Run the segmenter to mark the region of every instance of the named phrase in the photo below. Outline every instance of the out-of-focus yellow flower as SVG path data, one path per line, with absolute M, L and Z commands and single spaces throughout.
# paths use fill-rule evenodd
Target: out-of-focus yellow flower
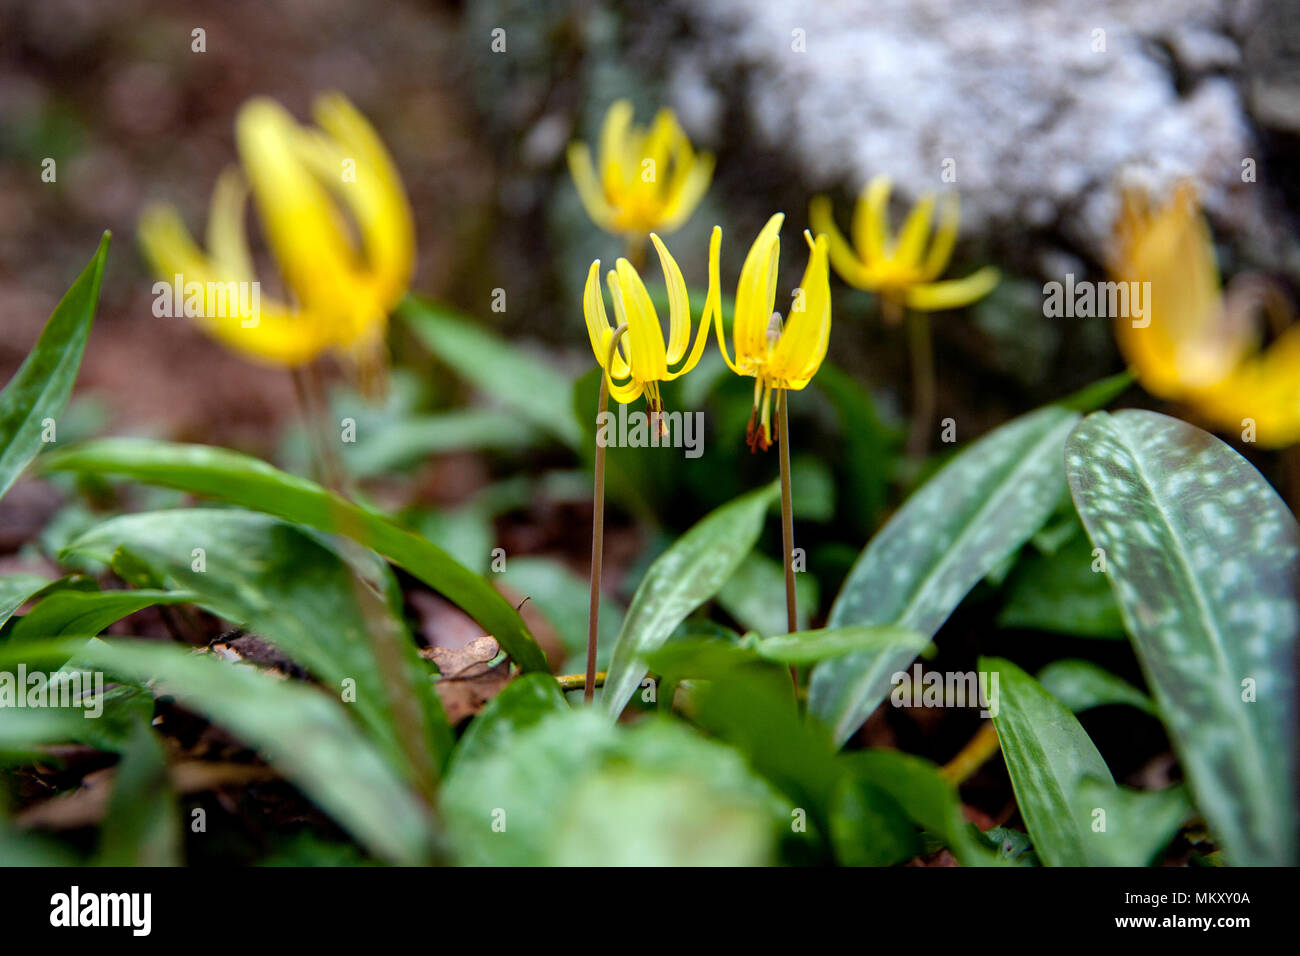
M 755 377 L 754 407 L 746 434 L 750 447 L 766 449 L 771 445 L 770 404 L 774 389 L 802 390 L 817 372 L 826 354 L 831 324 L 827 236 L 803 233 L 812 251 L 788 318 L 783 322 L 774 310 L 780 246 L 779 233 L 785 215 L 779 212 L 770 218 L 750 248 L 742 267 L 735 298 L 733 332 L 735 359 L 728 354 L 719 308 L 714 312 L 719 347 L 728 366 L 738 375 Z M 720 244 L 720 230 L 715 227 L 710 258 L 710 297 L 720 297 L 717 255 L 713 248 Z
M 598 165 L 594 165 L 589 147 L 584 143 L 571 143 L 567 156 L 573 180 L 589 217 L 600 227 L 611 233 L 637 238 L 653 231 L 668 234 L 682 226 L 698 205 L 710 185 L 714 161 L 709 153 L 696 153 L 671 110 L 661 108 L 649 130 L 633 124 L 633 106 L 628 100 L 618 100 L 611 105 L 605 116 L 599 140 Z
M 1254 421 L 1255 441 L 1272 448 L 1300 442 L 1300 325 L 1290 324 L 1261 352 L 1261 336 L 1253 318 L 1263 307 L 1284 325 L 1291 319 L 1268 283 L 1235 281 L 1224 296 L 1208 225 L 1200 212 L 1193 186 L 1181 182 L 1167 202 L 1154 208 L 1143 193 L 1126 191 L 1118 223 L 1111 272 L 1117 281 L 1150 283 L 1145 317 L 1140 321 L 1117 315 L 1113 324 L 1120 349 L 1142 385 L 1154 395 L 1183 403 L 1212 426 L 1241 433 Z
M 300 126 L 284 108 L 268 98 L 251 99 L 240 109 L 235 124 L 242 171 L 233 168 L 221 174 L 211 200 L 206 253 L 195 244 L 174 207 L 153 205 L 142 214 L 138 236 L 145 255 L 158 276 L 205 286 L 203 313 L 195 317 L 210 334 L 245 355 L 274 364 L 293 366 L 312 361 L 328 348 L 365 361 L 381 349 L 388 314 L 407 289 L 414 265 L 414 226 L 397 168 L 371 125 L 342 95 L 333 94 L 320 97 L 313 106 L 317 128 Z M 214 291 L 233 283 L 256 283 L 245 227 L 245 204 L 250 187 L 265 237 L 292 301 L 280 302 L 259 294 L 260 314 L 253 319 L 224 307 Z M 349 216 L 359 236 L 359 246 L 349 237 Z
M 881 294 L 892 317 L 898 318 L 903 307 L 921 311 L 953 309 L 970 304 L 988 294 L 999 282 L 999 271 L 987 266 L 962 279 L 936 281 L 949 263 L 958 232 L 960 217 L 959 200 L 954 192 L 944 195 L 939 213 L 939 223 L 933 241 L 929 241 L 936 197 L 928 192 L 913 206 L 898 236 L 891 235 L 888 216 L 891 180 L 883 174 L 872 179 L 855 204 L 852 226 L 852 246 L 835 225 L 829 197 L 815 196 L 810 205 L 811 228 L 828 237 L 830 261 L 839 275 L 848 285 Z
M 657 312 L 640 276 L 626 258 L 619 258 L 606 277 L 618 326 L 628 325 L 610 360 L 610 345 L 615 329 L 609 322 L 599 281 L 600 259 L 592 262 L 584 290 L 584 312 L 592 348 L 598 363 L 603 367 L 611 396 L 624 405 L 645 394 L 651 414 L 664 410 L 658 383 L 673 380 L 689 372 L 700 360 L 708 337 L 711 315 L 720 311 L 720 292 L 710 286 L 693 348 L 686 355 L 691 329 L 691 312 L 686 284 L 679 267 L 657 235 L 649 236 L 658 254 L 666 283 L 670 310 L 670 332 L 666 346 Z M 711 270 L 716 273 L 720 234 L 716 229 L 710 248 Z

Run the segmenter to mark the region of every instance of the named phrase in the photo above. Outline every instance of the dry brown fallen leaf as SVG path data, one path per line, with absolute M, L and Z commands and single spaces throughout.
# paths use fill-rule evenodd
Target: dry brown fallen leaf
M 489 663 L 501 652 L 497 642 L 491 635 L 483 635 L 460 647 L 452 648 L 436 646 L 420 649 L 421 657 L 434 661 L 443 677 L 434 684 L 450 723 L 454 726 L 467 717 L 478 713 L 509 681 L 509 660 L 503 660 L 494 667 Z

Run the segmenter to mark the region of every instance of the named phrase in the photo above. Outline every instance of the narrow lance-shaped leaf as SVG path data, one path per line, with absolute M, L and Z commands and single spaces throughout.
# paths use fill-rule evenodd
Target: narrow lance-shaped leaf
M 828 627 L 894 624 L 932 636 L 975 584 L 1018 548 L 1043 524 L 1064 491 L 1061 458 L 1065 437 L 1078 419 L 1078 414 L 1053 405 L 1012 421 L 966 449 L 914 494 L 868 545 L 851 571 L 830 613 Z M 891 674 L 906 668 L 916 654 L 907 649 L 853 654 L 823 662 L 814 669 L 809 692 L 809 709 L 832 728 L 836 742 L 843 745 L 887 695 Z
M 4 624 L 15 612 L 50 584 L 49 580 L 38 575 L 22 573 L 0 577 L 0 625 Z
M 59 637 L 63 635 L 97 635 L 111 624 L 147 607 L 194 602 L 196 595 L 188 591 L 125 590 L 94 592 L 74 590 L 58 590 L 41 599 L 34 608 L 13 626 L 11 640 Z
M 478 324 L 451 313 L 445 308 L 409 295 L 399 306 L 398 312 L 427 346 L 461 376 L 520 416 L 572 448 L 580 448 L 582 435 L 570 406 L 571 383 L 548 365 L 501 339 Z
M 1052 662 L 1036 675 L 1040 683 L 1063 704 L 1076 714 L 1093 707 L 1123 704 L 1132 706 L 1152 716 L 1157 716 L 1156 707 L 1149 697 L 1132 685 L 1090 661 L 1077 659 L 1065 659 Z
M 1076 718 L 1029 675 L 1011 662 L 996 658 L 980 658 L 979 671 L 998 678 L 990 710 L 1017 801 L 1040 859 L 1047 865 L 1080 866 L 1090 863 L 1086 841 L 1091 834 L 1087 821 L 1076 812 L 1079 789 L 1084 778 L 1114 784 L 1107 765 Z
M 661 647 L 675 628 L 694 610 L 718 591 L 753 547 L 761 531 L 764 517 L 777 492 L 776 484 L 749 493 L 713 511 L 680 538 L 652 563 L 636 592 L 623 623 L 606 678 L 602 699 L 605 712 L 616 717 L 623 709 L 646 673 L 645 655 Z
M 1232 864 L 1281 865 L 1296 862 L 1295 772 L 1296 690 L 1295 654 L 1300 622 L 1300 530 L 1285 504 L 1251 465 L 1218 439 L 1193 426 L 1154 412 L 1129 410 L 1091 415 L 1074 432 L 1067 443 L 1066 468 L 1074 500 L 1092 542 L 1106 553 L 1107 571 L 1128 631 L 1199 806 Z
M 384 745 L 397 767 L 403 763 L 390 694 L 368 628 L 397 626 L 380 601 L 364 611 L 359 603 L 363 587 L 346 563 L 304 530 L 269 516 L 236 509 L 178 509 L 116 517 L 90 530 L 70 546 L 68 551 L 111 562 L 125 551 L 154 578 L 191 594 L 192 601 L 269 641 L 341 697 L 349 688 L 355 697 L 349 708 Z M 452 734 L 408 635 L 402 632 L 409 682 L 422 707 L 429 740 L 421 744 L 441 762 L 450 750 Z M 204 563 L 196 565 L 191 555 L 198 551 Z
M 288 474 L 254 458 L 221 448 L 134 439 L 109 439 L 92 442 L 51 455 L 41 463 L 48 469 L 115 474 L 220 500 L 325 531 L 350 537 L 400 565 L 463 609 L 493 636 L 524 671 L 547 670 L 546 658 L 515 609 L 481 577 L 466 569 L 438 547 L 379 514 L 356 505 L 306 479 Z
M 42 449 L 46 418 L 57 420 L 70 396 L 94 317 L 110 235 L 105 233 L 93 258 L 56 307 L 34 347 L 12 379 L 0 394 L 0 497 L 9 489 L 22 471 Z
M 184 707 L 202 715 L 263 753 L 272 766 L 379 858 L 409 866 L 427 861 L 434 836 L 430 814 L 334 697 L 303 682 L 279 680 L 250 668 L 232 665 L 210 656 L 195 656 L 190 649 L 150 642 L 65 639 L 55 642 L 24 646 L 23 659 L 35 652 L 53 663 L 74 655 L 77 665 L 105 672 L 112 677 L 155 683 L 155 694 L 173 696 Z M 0 645 L 0 667 L 15 657 Z

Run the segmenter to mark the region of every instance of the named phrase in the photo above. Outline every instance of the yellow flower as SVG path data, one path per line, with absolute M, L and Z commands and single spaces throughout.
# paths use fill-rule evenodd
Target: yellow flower
M 750 248 L 742 267 L 735 298 L 733 330 L 735 360 L 728 354 L 719 308 L 714 312 L 719 347 L 728 366 L 738 375 L 755 377 L 754 407 L 746 433 L 751 449 L 770 447 L 770 402 L 774 389 L 802 390 L 819 369 L 827 350 L 831 321 L 827 236 L 803 233 L 811 251 L 802 281 L 795 291 L 794 302 L 785 324 L 774 310 L 779 258 L 779 232 L 785 216 L 779 212 L 770 218 Z M 709 295 L 720 299 L 717 255 L 711 246 Z M 720 245 L 720 230 L 715 227 L 712 244 Z M 757 415 L 761 428 L 754 427 Z
M 719 313 L 720 293 L 710 286 L 694 344 L 688 356 L 686 350 L 690 339 L 691 313 L 686 285 L 679 267 L 657 235 L 649 236 L 658 254 L 666 284 L 670 310 L 670 332 L 666 346 L 659 317 L 639 274 L 625 258 L 619 258 L 606 277 L 618 326 L 628 325 L 606 368 L 615 329 L 609 322 L 599 281 L 600 259 L 592 262 L 584 290 L 584 312 L 592 348 L 598 363 L 604 368 L 610 393 L 617 402 L 628 404 L 645 393 L 651 414 L 664 410 L 658 383 L 673 380 L 689 372 L 700 361 L 708 337 L 710 312 Z M 720 233 L 716 230 L 710 249 L 711 270 L 716 273 Z
M 1114 327 L 1120 350 L 1143 386 L 1155 396 L 1182 402 L 1214 427 L 1239 433 L 1254 421 L 1256 442 L 1275 448 L 1300 441 L 1300 326 L 1290 325 L 1262 352 L 1260 335 L 1251 317 L 1263 307 L 1284 325 L 1290 318 L 1272 286 L 1240 276 L 1223 294 L 1211 237 L 1191 184 L 1180 183 L 1167 203 L 1154 209 L 1143 195 L 1132 191 L 1124 194 L 1111 270 L 1117 281 L 1149 283 L 1145 317 L 1115 316 Z
M 950 261 L 958 230 L 961 209 L 956 194 L 945 194 L 940 208 L 938 229 L 931 243 L 929 239 L 936 198 L 928 192 L 914 205 L 898 235 L 891 237 L 888 216 L 891 181 L 884 175 L 873 178 L 856 202 L 852 226 L 853 245 L 849 244 L 836 226 L 828 196 L 815 196 L 810 205 L 810 221 L 813 229 L 829 238 L 831 264 L 848 285 L 880 294 L 891 316 L 898 318 L 903 307 L 924 311 L 952 309 L 967 305 L 987 295 L 996 285 L 1000 275 L 995 267 L 984 267 L 964 279 L 936 281 Z
M 375 131 L 343 96 L 335 94 L 320 97 L 313 106 L 318 129 L 299 125 L 283 107 L 265 97 L 251 100 L 240 109 L 235 126 L 242 169 L 228 169 L 219 179 L 211 199 L 206 253 L 195 244 L 174 207 L 154 204 L 142 214 L 138 237 L 153 271 L 166 280 L 202 284 L 202 313 L 194 316 L 207 332 L 243 354 L 269 363 L 292 366 L 310 362 L 330 348 L 360 359 L 371 357 L 381 348 L 388 313 L 406 291 L 414 265 L 414 226 L 397 169 Z M 224 290 L 257 283 L 245 231 L 245 204 L 250 187 L 267 242 L 291 301 L 279 301 L 257 293 L 260 314 L 250 317 L 230 308 Z M 355 223 L 359 246 L 350 237 L 348 219 Z
M 686 222 L 710 185 L 714 162 L 712 155 L 695 152 L 670 109 L 661 109 L 649 130 L 632 124 L 634 109 L 628 100 L 619 100 L 611 105 L 605 116 L 599 142 L 598 172 L 586 143 L 570 144 L 567 159 L 574 182 L 588 215 L 601 228 L 611 233 L 637 238 L 655 230 L 668 235 Z

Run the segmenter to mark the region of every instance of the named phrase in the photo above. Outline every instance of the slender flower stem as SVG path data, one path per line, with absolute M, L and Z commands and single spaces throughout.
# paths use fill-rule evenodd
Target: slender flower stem
M 625 257 L 634 270 L 640 273 L 645 267 L 647 255 L 647 241 L 645 235 L 634 235 L 628 237 L 625 252 Z
M 584 700 L 587 704 L 592 702 L 596 680 L 596 663 L 599 611 L 603 556 L 605 481 L 605 446 L 600 440 L 599 425 L 601 418 L 607 410 L 609 394 L 609 369 L 615 355 L 620 339 L 627 330 L 627 324 L 622 324 L 615 331 L 610 341 L 605 363 L 602 369 L 597 418 L 597 439 L 595 443 L 592 549 L 590 587 L 588 640 Z
M 908 457 L 919 459 L 925 455 L 929 444 L 929 432 L 934 414 L 936 401 L 936 389 L 932 339 L 929 315 L 923 312 L 913 312 L 907 316 L 909 344 L 912 369 L 913 401 L 913 412 L 907 449 Z
M 778 434 L 781 489 L 783 560 L 785 584 L 788 633 L 798 631 L 795 581 L 793 563 L 794 540 L 793 533 L 793 515 L 790 467 L 788 416 L 788 391 L 780 388 L 778 402 Z M 791 665 L 790 670 L 792 679 L 797 689 L 798 685 L 797 666 Z
M 981 728 L 952 760 L 941 768 L 941 774 L 954 784 L 961 784 L 999 750 L 1000 744 L 994 725 L 990 721 L 984 724 Z

